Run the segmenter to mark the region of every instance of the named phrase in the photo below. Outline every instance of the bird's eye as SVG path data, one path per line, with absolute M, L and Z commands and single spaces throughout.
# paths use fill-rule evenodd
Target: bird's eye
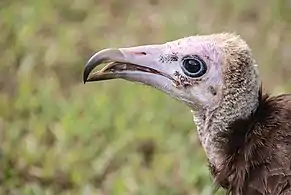
M 202 59 L 197 56 L 192 56 L 194 57 L 187 58 L 183 60 L 182 69 L 184 73 L 188 76 L 196 78 L 201 76 L 205 74 L 207 70 L 207 68 L 206 64 Z

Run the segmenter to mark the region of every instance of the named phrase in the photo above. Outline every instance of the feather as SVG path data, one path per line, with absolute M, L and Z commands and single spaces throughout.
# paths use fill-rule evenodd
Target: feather
M 211 171 L 214 177 L 215 182 L 227 190 L 227 194 L 238 195 L 282 195 L 291 193 L 291 103 L 291 95 L 284 95 L 272 97 L 268 95 L 262 95 L 262 90 L 259 91 L 259 105 L 255 112 L 250 115 L 247 119 L 239 119 L 230 124 L 229 129 L 220 134 L 218 140 L 227 140 L 226 142 L 222 141 L 220 143 L 221 150 L 224 151 L 224 158 L 222 168 L 218 170 L 211 166 Z

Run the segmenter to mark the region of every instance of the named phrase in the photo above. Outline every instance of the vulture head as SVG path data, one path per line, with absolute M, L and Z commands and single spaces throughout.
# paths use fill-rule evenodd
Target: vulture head
M 84 82 L 89 82 L 121 78 L 133 82 L 138 82 L 158 89 L 185 104 L 192 110 L 194 121 L 197 127 L 199 139 L 206 153 L 211 172 L 216 183 L 228 190 L 228 194 L 238 194 L 242 195 L 253 194 L 260 195 L 291 194 L 291 100 L 291 95 L 270 96 L 262 93 L 261 86 L 256 63 L 246 42 L 237 35 L 229 33 L 216 34 L 199 36 L 192 36 L 161 44 L 138 46 L 129 48 L 105 49 L 94 54 L 87 63 L 84 70 Z M 93 68 L 105 62 L 110 62 L 104 68 L 94 73 Z
M 83 77 L 85 83 L 89 82 L 113 79 L 123 79 L 134 82 L 138 82 L 158 89 L 173 97 L 189 106 L 193 113 L 194 120 L 198 128 L 198 132 L 200 140 L 206 152 L 210 162 L 218 166 L 220 162 L 220 155 L 218 149 L 215 145 L 215 140 L 217 133 L 224 130 L 232 122 L 240 118 L 247 118 L 257 106 L 260 86 L 256 64 L 252 57 L 250 49 L 244 40 L 237 35 L 228 33 L 217 34 L 198 36 L 193 36 L 180 39 L 162 44 L 146 45 L 127 48 L 109 48 L 98 52 L 91 57 L 85 66 Z M 106 66 L 97 72 L 93 72 L 93 68 L 105 62 L 109 62 Z

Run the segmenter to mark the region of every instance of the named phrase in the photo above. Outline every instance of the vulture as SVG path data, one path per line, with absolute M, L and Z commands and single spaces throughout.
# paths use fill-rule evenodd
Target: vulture
M 213 34 L 197 35 L 182 38 L 164 43 L 121 48 L 107 48 L 94 54 L 85 65 L 83 75 L 84 83 L 98 81 L 114 79 L 123 79 L 128 81 L 141 83 L 155 88 L 184 103 L 191 111 L 196 126 L 199 140 L 205 152 L 208 164 L 215 186 L 226 189 L 226 194 L 237 195 L 291 195 L 291 95 L 285 94 L 275 96 L 264 91 L 259 76 L 257 64 L 247 43 L 241 36 L 235 33 L 222 32 Z M 107 66 L 98 71 L 93 71 L 94 68 L 107 61 Z

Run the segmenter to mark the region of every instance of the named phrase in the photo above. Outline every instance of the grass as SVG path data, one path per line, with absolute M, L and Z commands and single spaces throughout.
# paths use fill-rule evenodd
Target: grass
M 223 31 L 234 31 L 242 35 L 252 48 L 259 65 L 264 86 L 274 93 L 290 92 L 291 30 L 290 1 L 279 0 L 253 1 L 232 0 L 198 1 L 187 0 L 180 2 L 173 0 L 166 1 L 156 0 L 142 1 L 96 0 L 77 0 L 69 1 L 45 0 L 41 1 L 31 0 L 15 1 L 1 0 L 0 5 L 0 53 L 0 142 L 1 146 L 0 165 L 0 194 L 23 195 L 79 194 L 116 195 L 124 194 L 135 195 L 166 195 L 195 194 L 206 195 L 211 194 L 213 188 L 204 153 L 200 146 L 190 112 L 185 106 L 154 89 L 120 80 L 86 85 L 82 84 L 82 75 L 83 65 L 92 53 L 106 47 L 122 47 L 143 44 L 160 43 L 182 37 L 200 33 L 204 34 Z

